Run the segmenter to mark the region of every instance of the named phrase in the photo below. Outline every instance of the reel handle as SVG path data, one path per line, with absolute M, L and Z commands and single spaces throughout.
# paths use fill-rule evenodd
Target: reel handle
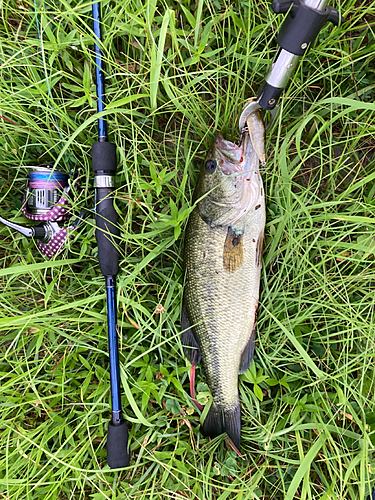
M 36 236 L 34 232 L 34 228 L 30 227 L 26 227 L 12 222 L 0 216 L 0 222 L 3 224 L 27 237 L 27 238 L 31 238 L 36 237 Z M 42 240 L 44 238 L 44 234 L 43 233 L 43 237 Z
M 45 244 L 51 241 L 54 235 L 58 232 L 59 228 L 58 224 L 51 222 L 43 222 L 35 226 L 27 227 L 10 221 L 0 216 L 0 222 L 12 229 L 20 233 L 27 238 L 31 238 L 39 240 Z
M 119 255 L 118 251 L 119 237 L 118 214 L 115 209 L 112 194 L 115 188 L 115 176 L 117 163 L 116 156 L 116 148 L 114 144 L 109 142 L 95 142 L 92 146 L 92 163 L 95 174 L 95 178 L 94 182 L 95 192 L 96 222 L 96 238 L 98 246 L 98 258 L 101 271 L 104 276 L 117 276 L 119 268 Z

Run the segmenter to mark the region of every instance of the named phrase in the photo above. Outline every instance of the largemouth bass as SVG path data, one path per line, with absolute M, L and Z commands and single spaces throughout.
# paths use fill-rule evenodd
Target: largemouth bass
M 265 202 L 263 185 L 259 170 L 259 156 L 264 162 L 264 126 L 261 116 L 259 112 L 248 121 L 250 131 L 246 133 L 240 147 L 226 140 L 219 133 L 201 170 L 194 196 L 197 205 L 190 216 L 186 230 L 184 252 L 185 282 L 182 315 L 182 341 L 186 355 L 193 365 L 203 361 L 207 382 L 213 397 L 213 401 L 202 428 L 203 434 L 214 437 L 226 432 L 236 447 L 240 449 L 241 414 L 238 390 L 238 376 L 247 370 L 253 358 L 260 279 L 262 247 L 265 222 Z

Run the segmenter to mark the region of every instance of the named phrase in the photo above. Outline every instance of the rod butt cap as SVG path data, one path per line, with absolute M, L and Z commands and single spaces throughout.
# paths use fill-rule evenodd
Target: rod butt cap
M 112 469 L 124 467 L 128 466 L 130 462 L 130 455 L 128 449 L 128 431 L 126 422 L 122 421 L 119 425 L 115 425 L 110 421 L 108 426 L 107 445 L 107 460 L 108 464 Z

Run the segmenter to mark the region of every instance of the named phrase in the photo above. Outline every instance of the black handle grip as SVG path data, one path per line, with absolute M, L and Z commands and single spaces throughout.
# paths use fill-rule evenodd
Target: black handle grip
M 105 142 L 97 142 L 92 145 L 92 163 L 96 178 L 95 198 L 96 202 L 96 238 L 98 246 L 98 258 L 101 271 L 104 276 L 114 276 L 118 274 L 119 266 L 119 254 L 118 250 L 119 240 L 119 229 L 118 222 L 119 218 L 114 206 L 112 192 L 113 194 L 114 177 L 116 169 L 116 148 L 113 143 Z
M 95 173 L 108 173 L 114 175 L 116 170 L 117 163 L 116 156 L 116 148 L 115 144 L 108 142 L 96 142 L 92 144 L 92 163 L 93 169 Z
M 318 34 L 326 22 L 331 22 L 337 26 L 342 24 L 344 20 L 335 9 L 329 6 L 322 10 L 314 9 L 306 6 L 304 2 L 285 0 L 273 0 L 272 7 L 276 14 L 287 12 L 292 5 L 292 7 L 282 26 L 276 41 L 280 47 L 295 55 L 303 56 L 315 40 Z
M 130 455 L 128 449 L 128 431 L 126 422 L 122 421 L 119 425 L 114 425 L 111 421 L 108 426 L 107 443 L 107 459 L 108 465 L 112 468 L 116 468 L 125 467 L 129 465 L 130 461 Z
M 118 225 L 119 217 L 114 207 L 113 198 L 111 194 L 114 190 L 110 188 L 96 188 L 96 238 L 98 246 L 98 258 L 101 271 L 104 276 L 117 276 L 119 268 L 119 255 L 118 251 L 119 239 L 119 227 Z

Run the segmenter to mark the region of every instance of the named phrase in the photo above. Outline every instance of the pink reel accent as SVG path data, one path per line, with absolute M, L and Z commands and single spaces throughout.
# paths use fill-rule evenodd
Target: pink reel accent
M 67 232 L 68 230 L 73 231 L 78 225 L 78 223 L 72 225 L 67 228 L 61 228 L 52 238 L 49 242 L 45 244 L 38 240 L 37 241 L 37 245 L 42 254 L 46 256 L 47 258 L 51 258 L 55 256 L 63 250 L 67 239 L 73 236 Z
M 65 198 L 61 197 L 59 201 L 52 209 L 47 212 L 43 214 L 30 214 L 26 209 L 25 196 L 22 203 L 22 212 L 25 217 L 31 220 L 38 221 L 47 221 L 54 222 L 63 221 L 67 221 L 71 216 L 70 210 L 71 206 L 70 202 Z
M 43 214 L 39 214 L 37 215 L 27 212 L 26 207 L 26 201 L 24 196 L 22 203 L 22 212 L 25 217 L 31 220 L 49 222 L 61 222 L 69 220 L 72 215 L 71 208 L 71 204 L 68 199 L 62 196 L 56 205 L 50 210 Z M 68 234 L 68 230 L 63 227 L 53 235 L 52 239 L 47 243 L 43 243 L 39 240 L 36 241 L 38 247 L 42 254 L 48 258 L 51 258 L 55 256 L 63 250 L 67 239 L 73 235 Z M 78 224 L 75 224 L 68 227 L 71 232 L 76 228 Z M 70 187 L 63 189 L 66 194 L 70 191 Z M 77 187 L 79 184 L 79 179 L 76 179 L 74 183 Z
M 62 228 L 59 232 L 56 233 L 53 237 L 47 244 L 43 244 L 41 241 L 37 240 L 37 245 L 42 254 L 46 256 L 47 258 L 51 258 L 59 253 L 63 250 L 66 241 L 68 237 L 68 233 L 66 229 Z

